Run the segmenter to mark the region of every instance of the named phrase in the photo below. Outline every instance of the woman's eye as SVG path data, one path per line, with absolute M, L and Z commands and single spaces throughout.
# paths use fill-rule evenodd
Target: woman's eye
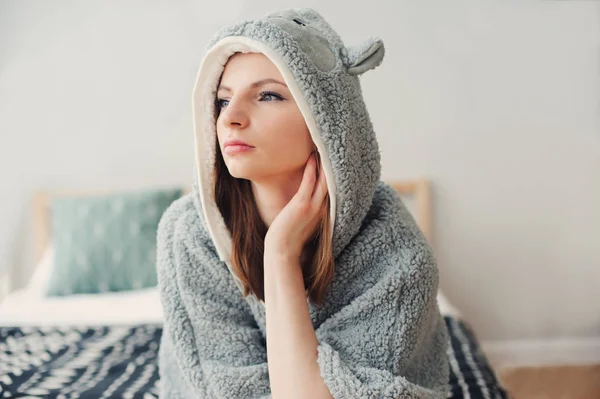
M 219 108 L 219 110 L 224 107 L 224 106 L 223 102 L 227 102 L 229 100 L 221 99 L 217 99 L 216 104 L 218 110 Z
M 269 91 L 263 91 L 265 92 L 261 92 L 260 95 L 261 100 L 270 99 L 274 98 L 278 100 L 283 100 L 283 97 L 281 96 L 277 93 Z M 271 100 L 266 100 L 269 101 Z
M 225 102 L 228 102 L 230 100 L 221 99 L 217 99 L 215 102 L 215 106 L 217 114 L 220 115 L 222 109 L 227 105 L 223 103 Z

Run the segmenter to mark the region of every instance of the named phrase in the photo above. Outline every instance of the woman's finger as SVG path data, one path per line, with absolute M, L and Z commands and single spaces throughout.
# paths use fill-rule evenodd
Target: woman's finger
M 315 183 L 315 166 L 316 162 L 315 158 L 314 153 L 311 153 L 304 170 L 303 178 L 299 189 L 297 193 L 298 196 L 301 201 L 310 201 L 311 197 Z
M 312 200 L 314 205 L 319 206 L 321 205 L 325 196 L 327 192 L 327 183 L 325 174 L 321 164 L 319 171 L 319 176 L 317 181 L 315 185 Z

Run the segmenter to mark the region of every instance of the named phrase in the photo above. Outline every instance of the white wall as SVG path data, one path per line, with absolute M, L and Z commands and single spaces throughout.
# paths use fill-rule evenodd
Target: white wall
M 498 2 L 420 2 L 370 1 L 370 7 L 353 7 L 346 1 L 232 1 L 227 2 L 175 1 L 0 1 L 0 260 L 0 270 L 17 269 L 14 286 L 22 285 L 33 264 L 30 200 L 34 190 L 45 188 L 123 188 L 190 183 L 193 169 L 191 95 L 195 74 L 209 37 L 221 26 L 243 18 L 257 17 L 274 9 L 298 5 L 318 8 L 350 46 L 372 35 L 382 37 L 387 48 L 383 65 L 363 76 L 363 90 L 381 144 L 384 180 L 428 176 L 433 182 L 435 248 L 447 297 L 458 306 L 484 340 L 575 337 L 600 337 L 600 49 L 600 4 L 588 1 Z

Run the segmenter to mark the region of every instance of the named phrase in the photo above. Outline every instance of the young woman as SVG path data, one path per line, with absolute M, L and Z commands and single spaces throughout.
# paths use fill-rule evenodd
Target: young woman
M 380 160 L 377 140 L 360 90 L 359 75 L 380 65 L 384 54 L 383 42 L 375 38 L 349 49 L 321 16 L 313 9 L 289 9 L 222 28 L 211 40 L 199 70 L 193 95 L 196 167 L 193 191 L 174 203 L 161 218 L 158 234 L 158 275 L 165 320 L 159 355 L 161 398 L 446 398 L 448 387 L 447 332 L 437 304 L 438 272 L 432 250 L 393 188 L 380 181 Z

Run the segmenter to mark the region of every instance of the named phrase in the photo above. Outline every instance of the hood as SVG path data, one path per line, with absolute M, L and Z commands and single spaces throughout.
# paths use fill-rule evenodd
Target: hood
M 192 193 L 197 210 L 212 239 L 220 259 L 230 265 L 233 242 L 213 196 L 216 127 L 214 113 L 217 86 L 226 62 L 236 52 L 260 52 L 277 66 L 302 114 L 321 157 L 321 163 L 327 179 L 331 207 L 333 255 L 335 259 L 358 232 L 371 205 L 380 175 L 380 155 L 375 133 L 362 96 L 359 75 L 381 64 L 384 54 L 383 41 L 372 36 L 356 46 L 347 47 L 333 29 L 317 11 L 307 8 L 294 8 L 270 13 L 259 19 L 246 20 L 221 28 L 210 40 L 198 71 L 193 92 L 193 118 L 196 160 Z

